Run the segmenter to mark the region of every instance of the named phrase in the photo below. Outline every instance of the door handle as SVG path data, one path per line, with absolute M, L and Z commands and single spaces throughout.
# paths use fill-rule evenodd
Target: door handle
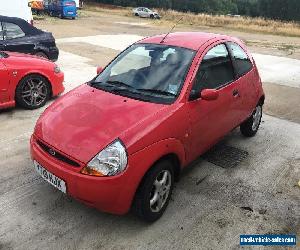
M 236 89 L 235 90 L 234 89 L 232 93 L 234 97 L 240 97 L 239 91 Z

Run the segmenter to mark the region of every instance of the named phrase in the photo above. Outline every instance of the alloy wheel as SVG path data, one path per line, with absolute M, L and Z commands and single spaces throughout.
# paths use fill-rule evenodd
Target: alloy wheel
M 259 106 L 257 106 L 255 110 L 253 115 L 253 119 L 252 130 L 255 131 L 256 131 L 260 123 L 261 118 L 262 114 L 262 108 L 259 104 Z
M 21 95 L 24 102 L 28 105 L 33 107 L 38 106 L 46 100 L 48 92 L 47 86 L 46 82 L 42 79 L 37 77 L 33 77 L 33 78 L 28 79 L 25 83 L 22 90 Z
M 152 212 L 159 212 L 163 207 L 168 199 L 170 192 L 172 180 L 171 174 L 169 170 L 162 170 L 157 176 L 153 184 L 152 189 L 150 195 L 150 208 Z

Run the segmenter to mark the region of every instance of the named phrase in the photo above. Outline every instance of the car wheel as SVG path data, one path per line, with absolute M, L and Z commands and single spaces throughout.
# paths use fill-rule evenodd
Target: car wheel
M 134 202 L 133 207 L 134 211 L 138 217 L 148 222 L 153 222 L 157 220 L 162 216 L 166 209 L 168 205 L 172 192 L 174 184 L 174 173 L 173 168 L 171 162 L 167 161 L 163 161 L 158 163 L 152 168 L 148 171 L 143 180 L 137 191 Z
M 49 99 L 51 95 L 51 89 L 47 79 L 41 76 L 36 74 L 32 74 L 25 77 L 20 81 L 16 89 L 16 97 L 15 97 L 17 104 L 23 107 L 23 108 L 30 109 L 30 110 L 39 108 L 45 105 L 45 104 Z
M 154 15 L 152 13 L 150 16 L 151 19 L 154 19 Z
M 243 123 L 241 124 L 240 129 L 242 134 L 247 137 L 251 137 L 255 136 L 259 128 L 261 122 L 262 114 L 262 104 L 258 104 L 251 116 Z
M 47 55 L 43 52 L 39 51 L 40 52 L 36 52 L 34 55 L 42 58 L 49 59 Z
M 139 14 L 137 13 L 135 13 L 135 16 L 139 16 Z

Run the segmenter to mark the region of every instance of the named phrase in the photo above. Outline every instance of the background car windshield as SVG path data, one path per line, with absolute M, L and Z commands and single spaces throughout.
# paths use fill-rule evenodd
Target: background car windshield
M 153 95 L 160 95 L 175 98 L 179 93 L 192 60 L 195 54 L 195 51 L 189 49 L 164 45 L 148 44 L 139 44 L 132 46 L 116 58 L 94 81 L 100 83 L 122 83 L 123 87 L 127 85 L 131 90 L 140 90 L 142 95 L 146 93 L 141 90 L 146 90 Z

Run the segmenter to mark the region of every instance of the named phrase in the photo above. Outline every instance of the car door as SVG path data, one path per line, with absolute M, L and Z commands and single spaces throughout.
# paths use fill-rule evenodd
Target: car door
M 30 36 L 26 37 L 25 33 L 23 31 L 17 24 L 9 22 L 3 22 L 2 24 L 4 31 L 5 49 L 6 51 L 10 51 L 24 53 L 32 53 L 35 45 Z
M 241 99 L 241 104 L 239 107 L 240 122 L 246 120 L 253 111 L 257 104 L 257 94 L 255 86 L 255 82 L 257 79 L 255 70 L 251 60 L 245 51 L 241 46 L 236 43 L 232 42 L 227 42 L 226 44 L 231 55 L 235 72 L 236 77 L 236 81 L 239 85 L 239 95 Z
M 0 104 L 3 103 L 8 102 L 9 100 L 9 90 L 8 92 L 9 84 L 9 76 L 8 71 L 6 67 L 3 63 L 2 61 L 1 54 L 0 56 Z
M 143 17 L 147 17 L 147 9 L 146 8 L 142 8 L 141 13 L 141 15 L 139 16 Z
M 151 11 L 148 9 L 146 8 L 144 9 L 145 17 L 149 18 L 150 16 Z
M 190 124 L 190 143 L 189 158 L 194 159 L 199 155 L 203 153 L 230 131 L 237 125 L 238 121 L 237 122 L 238 114 L 235 112 L 240 104 L 240 99 L 237 94 L 238 84 L 235 80 L 232 62 L 226 46 L 222 43 L 216 43 L 218 44 L 211 45 L 203 54 L 200 65 L 193 81 L 193 83 L 188 104 Z M 215 89 L 219 95 L 216 100 L 208 101 L 202 99 L 199 93 L 205 89 Z

